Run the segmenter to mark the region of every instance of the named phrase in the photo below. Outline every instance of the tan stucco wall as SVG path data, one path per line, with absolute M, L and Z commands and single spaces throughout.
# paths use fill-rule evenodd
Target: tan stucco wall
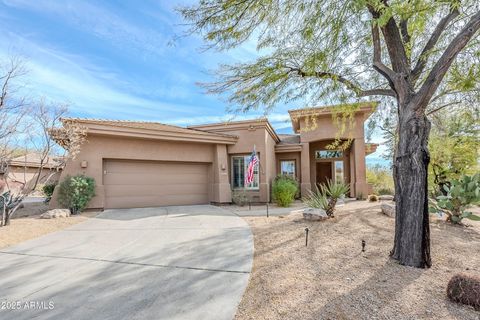
M 104 200 L 103 169 L 103 159 L 124 159 L 160 161 L 198 162 L 212 164 L 209 168 L 210 202 L 230 202 L 230 186 L 225 170 L 221 170 L 222 167 L 227 168 L 226 146 L 206 143 L 199 143 L 125 138 L 96 135 L 90 135 L 76 158 L 68 160 L 61 179 L 68 175 L 84 174 L 95 179 L 97 187 L 95 196 L 87 208 L 104 208 L 105 204 Z M 51 207 L 58 207 L 55 193 L 51 203 Z M 89 163 L 85 169 L 80 166 L 83 160 Z
M 239 138 L 236 144 L 227 146 L 227 150 L 229 157 L 229 166 L 228 170 L 229 180 L 231 184 L 232 161 L 231 160 L 232 156 L 241 155 L 250 155 L 253 150 L 254 144 L 260 160 L 260 165 L 259 190 L 251 190 L 245 191 L 252 202 L 270 202 L 270 196 L 271 182 L 275 175 L 276 171 L 274 153 L 275 142 L 265 128 L 257 128 L 251 129 L 247 128 L 241 129 L 234 129 L 230 130 L 222 129 L 222 132 L 238 136 Z
M 38 168 L 30 167 L 13 166 L 9 166 L 8 173 L 8 186 L 12 189 L 18 189 L 23 188 L 24 185 L 33 185 L 36 178 L 38 174 Z M 40 185 L 47 183 L 55 183 L 59 180 L 61 172 L 60 170 L 54 169 L 44 168 L 41 173 L 39 181 Z
M 342 135 L 337 135 L 338 127 L 333 120 L 332 115 L 324 115 L 299 119 L 300 133 L 300 140 L 303 147 L 301 155 L 301 169 L 303 173 L 301 177 L 302 194 L 315 185 L 316 179 L 316 160 L 314 156 L 315 150 L 324 149 L 326 145 L 334 139 L 351 139 L 352 143 L 349 149 L 344 152 L 344 174 L 351 187 L 350 196 L 367 196 L 369 190 L 366 180 L 364 122 L 367 116 L 363 113 L 355 114 L 352 122 L 347 122 L 347 127 L 345 131 Z

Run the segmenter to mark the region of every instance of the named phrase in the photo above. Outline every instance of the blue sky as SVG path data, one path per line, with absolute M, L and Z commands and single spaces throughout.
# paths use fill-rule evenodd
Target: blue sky
M 253 60 L 257 55 L 254 42 L 249 42 L 237 49 L 226 52 L 202 51 L 202 40 L 197 36 L 179 37 L 184 31 L 181 18 L 174 10 L 181 2 L 157 0 L 92 1 L 68 0 L 59 1 L 29 0 L 0 0 L 0 59 L 19 54 L 26 60 L 28 71 L 26 89 L 32 95 L 45 97 L 51 100 L 69 102 L 71 116 L 81 117 L 156 121 L 183 126 L 193 124 L 215 122 L 232 118 L 226 112 L 227 105 L 220 97 L 207 95 L 195 83 L 213 80 L 209 72 L 220 63 Z M 306 106 L 300 101 L 293 105 L 280 105 L 267 116 L 278 133 L 292 133 L 287 110 Z M 264 114 L 260 112 L 237 115 L 234 119 L 254 118 Z M 378 162 L 382 148 L 367 158 L 369 163 Z M 378 136 L 374 141 L 379 142 Z

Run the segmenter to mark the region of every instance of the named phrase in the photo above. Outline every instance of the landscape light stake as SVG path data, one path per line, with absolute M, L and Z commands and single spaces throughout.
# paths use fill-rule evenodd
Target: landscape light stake
M 268 201 L 266 204 L 266 209 L 267 219 L 269 216 L 269 210 Z
M 249 210 L 251 210 L 251 201 L 249 201 Z
M 366 241 L 364 240 L 362 240 L 362 252 L 365 252 Z
M 305 229 L 306 237 L 305 246 L 308 246 L 308 237 L 309 229 L 307 226 Z

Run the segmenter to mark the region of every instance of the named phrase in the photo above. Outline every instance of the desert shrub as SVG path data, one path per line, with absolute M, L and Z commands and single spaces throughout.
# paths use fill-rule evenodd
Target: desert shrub
M 321 184 L 319 189 L 318 186 L 315 191 L 309 193 L 303 200 L 307 205 L 316 208 L 320 208 L 326 211 L 326 214 L 330 217 L 334 216 L 335 207 L 338 199 L 344 196 L 349 190 L 349 185 L 341 182 L 333 182 L 332 180 L 328 180 L 326 184 Z
M 378 200 L 378 196 L 374 194 L 372 194 L 368 196 L 367 200 L 370 202 L 377 202 Z
M 55 183 L 50 183 L 52 184 L 47 184 L 43 185 L 42 190 L 44 195 L 46 199 L 45 198 L 45 203 L 49 203 L 53 194 L 55 188 L 57 184 Z
M 68 176 L 61 182 L 59 186 L 58 199 L 59 203 L 70 210 L 72 214 L 76 214 L 82 211 L 86 207 L 88 203 L 95 195 L 95 181 L 93 178 L 87 177 L 83 175 L 78 175 L 76 176 Z
M 378 189 L 376 193 L 379 195 L 394 195 L 394 191 L 393 189 L 385 188 L 382 188 Z
M 232 192 L 232 202 L 237 205 L 242 206 L 246 205 L 249 201 L 249 200 L 245 192 L 246 191 L 239 191 L 237 190 Z
M 456 302 L 472 306 L 477 310 L 480 310 L 480 278 L 467 275 L 463 274 L 457 274 L 452 277 L 447 286 L 447 294 L 448 298 L 455 302 Z
M 298 185 L 297 181 L 293 178 L 289 176 L 283 175 L 279 175 L 274 179 L 272 189 L 273 198 L 279 206 L 284 207 L 288 207 L 294 200 L 296 194 L 298 190 Z
M 459 224 L 465 218 L 473 220 L 480 221 L 480 216 L 475 215 L 466 209 L 472 206 L 480 203 L 480 174 L 476 174 L 472 176 L 463 175 L 460 179 L 451 181 L 450 186 L 445 185 L 444 188 L 446 192 L 446 195 L 437 196 L 436 201 L 431 199 L 430 202 L 430 212 L 433 213 L 444 212 L 447 216 L 447 220 L 455 224 Z
M 373 166 L 367 166 L 366 174 L 367 182 L 372 185 L 374 194 L 383 195 L 380 191 L 389 192 L 384 194 L 393 195 L 394 185 L 392 170 L 383 166 L 377 164 Z

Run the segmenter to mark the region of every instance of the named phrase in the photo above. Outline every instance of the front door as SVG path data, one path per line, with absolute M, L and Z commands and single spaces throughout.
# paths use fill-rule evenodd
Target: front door
M 332 162 L 317 162 L 316 165 L 316 181 L 317 185 L 324 184 L 326 184 L 327 180 L 331 180 L 332 178 Z

